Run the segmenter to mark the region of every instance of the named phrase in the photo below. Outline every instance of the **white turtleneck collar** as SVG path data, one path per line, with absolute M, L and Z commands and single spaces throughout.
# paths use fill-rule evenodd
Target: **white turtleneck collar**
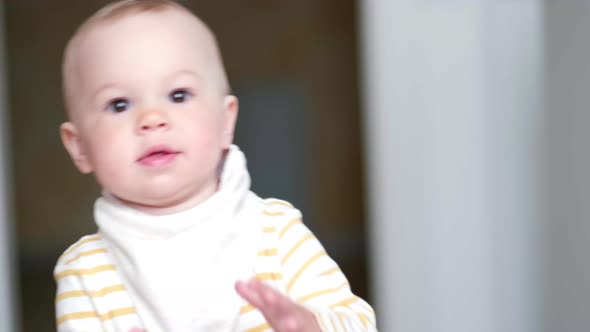
M 151 215 L 126 206 L 119 200 L 108 193 L 103 193 L 103 197 L 99 198 L 95 204 L 95 219 L 100 229 L 114 229 L 118 232 L 124 232 L 128 236 L 146 239 L 166 239 L 197 225 L 203 225 L 215 218 L 219 222 L 218 214 L 234 214 L 250 189 L 250 178 L 246 166 L 246 160 L 242 152 L 237 146 L 232 145 L 222 165 L 222 169 L 218 191 L 205 201 L 196 206 L 180 212 L 166 215 Z M 230 222 L 232 218 L 223 218 Z
M 260 237 L 255 218 L 249 217 L 248 198 L 255 196 L 249 192 L 250 181 L 244 156 L 237 146 L 232 146 L 223 164 L 218 191 L 203 203 L 182 212 L 160 216 L 150 215 L 128 207 L 112 196 L 105 195 L 95 203 L 95 220 L 99 228 L 99 232 L 112 250 L 111 252 L 146 329 L 152 331 L 232 331 L 243 301 L 232 288 L 235 280 L 245 280 L 253 275 L 253 266 Z

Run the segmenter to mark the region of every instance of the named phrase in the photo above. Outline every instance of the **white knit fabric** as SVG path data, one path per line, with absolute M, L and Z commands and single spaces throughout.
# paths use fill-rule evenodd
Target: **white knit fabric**
M 256 247 L 260 241 L 260 233 L 252 220 L 245 213 L 244 205 L 248 196 L 250 181 L 243 154 L 237 147 L 233 146 L 226 159 L 219 190 L 204 203 L 183 212 L 161 216 L 149 215 L 127 207 L 111 196 L 106 195 L 95 203 L 95 218 L 100 233 L 111 247 L 116 263 L 120 270 L 140 316 L 148 331 L 233 331 L 243 301 L 236 293 L 233 286 L 236 280 L 254 277 L 253 267 L 256 256 Z

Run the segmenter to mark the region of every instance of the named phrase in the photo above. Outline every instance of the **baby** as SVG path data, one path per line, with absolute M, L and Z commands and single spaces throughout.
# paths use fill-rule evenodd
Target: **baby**
M 94 206 L 94 218 L 99 230 L 96 234 L 83 237 L 59 258 L 54 273 L 57 284 L 56 313 L 58 331 L 155 331 L 177 332 L 200 331 L 375 331 L 375 317 L 370 305 L 352 293 L 345 276 L 301 220 L 301 213 L 288 203 L 277 199 L 261 199 L 252 192 L 244 155 L 232 142 L 238 107 L 237 97 L 232 96 L 214 35 L 203 22 L 179 4 L 166 0 L 126 0 L 107 5 L 83 23 L 66 47 L 63 63 L 64 96 L 69 120 L 59 127 L 62 141 L 77 168 L 83 173 L 93 173 L 104 192 Z

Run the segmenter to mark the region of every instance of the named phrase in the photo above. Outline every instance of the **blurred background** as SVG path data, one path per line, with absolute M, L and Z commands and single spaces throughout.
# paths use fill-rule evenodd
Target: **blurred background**
M 235 142 L 246 152 L 255 190 L 260 196 L 285 198 L 303 210 L 305 221 L 348 276 L 354 291 L 375 306 L 381 332 L 524 332 L 587 331 L 590 327 L 590 264 L 586 255 L 590 250 L 590 153 L 584 146 L 590 139 L 590 92 L 590 43 L 585 36 L 590 29 L 590 1 L 497 0 L 321 0 L 269 1 L 187 0 L 185 4 L 206 21 L 217 34 L 232 86 L 241 103 Z M 77 26 L 107 0 L 5 0 L 2 4 L 0 49 L 1 155 L 3 166 L 0 181 L 0 331 L 55 331 L 53 300 L 55 288 L 51 271 L 58 256 L 82 235 L 95 232 L 91 207 L 99 192 L 91 177 L 78 174 L 59 142 L 58 125 L 65 120 L 61 98 L 60 64 L 63 47 Z

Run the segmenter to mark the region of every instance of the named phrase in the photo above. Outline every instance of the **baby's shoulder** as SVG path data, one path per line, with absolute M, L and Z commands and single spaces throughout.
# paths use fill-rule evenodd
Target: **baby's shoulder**
M 73 244 L 59 257 L 55 266 L 54 273 L 56 276 L 67 270 L 76 269 L 90 269 L 105 265 L 112 264 L 110 256 L 108 254 L 108 250 L 105 242 L 99 234 L 94 234 L 82 237 L 77 242 Z
M 301 212 L 290 203 L 284 200 L 273 198 L 268 198 L 264 199 L 259 199 L 259 213 L 264 216 L 269 217 L 272 219 L 288 219 L 294 217 L 301 218 Z
M 291 204 L 284 200 L 273 198 L 267 198 L 265 199 L 259 198 L 256 205 L 256 214 L 258 215 L 257 219 L 263 222 L 265 229 L 273 229 L 280 230 L 289 224 L 295 221 L 301 222 L 302 216 L 301 212 Z

